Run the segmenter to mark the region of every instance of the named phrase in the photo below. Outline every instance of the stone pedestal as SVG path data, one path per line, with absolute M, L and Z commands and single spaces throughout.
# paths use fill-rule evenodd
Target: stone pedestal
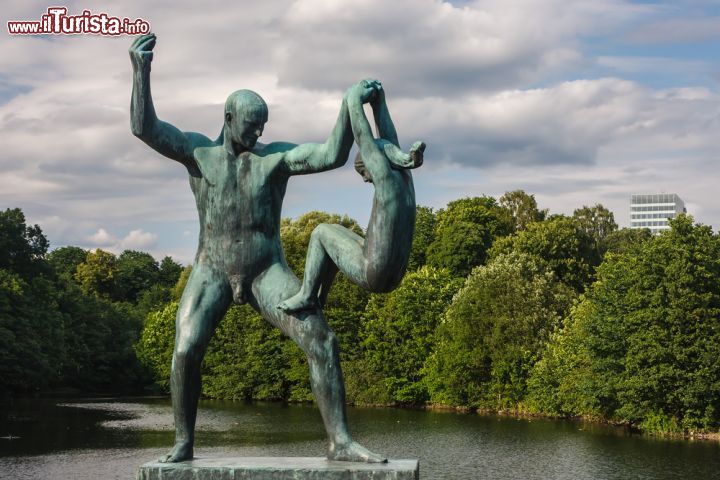
M 191 461 L 170 464 L 166 463 L 150 462 L 141 466 L 137 474 L 137 480 L 419 480 L 419 465 L 417 460 L 391 460 L 385 464 L 373 464 L 331 461 L 320 457 L 237 457 L 235 458 L 197 458 Z

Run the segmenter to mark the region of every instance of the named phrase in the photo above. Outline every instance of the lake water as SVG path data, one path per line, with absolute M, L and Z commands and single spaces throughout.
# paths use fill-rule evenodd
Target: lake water
M 397 459 L 420 459 L 422 479 L 674 479 L 720 479 L 720 445 L 716 442 L 659 439 L 632 434 L 623 429 L 566 421 L 527 419 L 455 413 L 389 409 L 351 408 L 348 413 L 355 438 L 370 448 Z M 143 399 L 118 400 L 18 401 L 0 414 L 0 437 L 11 435 L 21 438 L 0 438 L 0 479 L 133 479 L 138 466 L 158 457 L 171 447 L 173 439 L 171 406 L 167 398 Z M 201 401 L 195 456 L 323 456 L 326 436 L 316 406 L 214 401 Z

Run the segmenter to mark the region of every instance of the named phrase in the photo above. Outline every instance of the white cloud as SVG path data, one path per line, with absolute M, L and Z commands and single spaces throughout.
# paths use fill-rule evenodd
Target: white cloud
M 157 235 L 152 233 L 146 232 L 140 229 L 136 229 L 129 232 L 119 243 L 119 247 L 123 250 L 127 249 L 132 250 L 140 250 L 149 249 L 155 246 L 157 241 Z
M 174 2 L 172 7 L 135 1 L 110 5 L 92 0 L 67 4 L 72 13 L 85 8 L 114 15 L 149 18 L 158 37 L 152 75 L 154 101 L 159 116 L 182 129 L 217 137 L 222 121 L 222 105 L 227 95 L 238 88 L 254 88 L 269 102 L 271 117 L 262 140 L 323 141 L 333 127 L 344 89 L 363 76 L 377 76 L 385 85 L 391 110 L 404 146 L 419 138 L 428 142 L 427 163 L 415 173 L 419 202 L 438 206 L 460 196 L 525 188 L 554 209 L 602 201 L 621 210 L 632 191 L 660 189 L 692 191 L 691 203 L 702 207 L 703 220 L 720 226 L 720 211 L 710 179 L 716 178 L 720 109 L 717 88 L 700 88 L 692 84 L 661 90 L 621 78 L 638 68 L 662 77 L 664 68 L 705 71 L 705 57 L 667 63 L 662 55 L 627 58 L 609 46 L 629 30 L 656 21 L 667 8 L 615 0 L 577 1 L 545 0 L 520 1 L 480 0 L 457 5 L 433 0 L 360 0 L 356 2 L 309 0 L 266 2 Z M 42 38 L 0 36 L 0 205 L 23 207 L 30 222 L 41 224 L 53 243 L 153 250 L 156 255 L 180 251 L 189 260 L 197 238 L 182 233 L 197 224 L 196 209 L 183 167 L 160 156 L 131 135 L 128 123 L 131 71 L 127 50 L 131 39 L 84 36 Z M 348 169 L 291 180 L 283 214 L 296 215 L 312 209 L 327 209 L 367 219 L 371 191 Z M 8 19 L 34 19 L 45 9 L 17 1 L 6 13 Z M 584 78 L 587 66 L 609 68 L 617 78 Z M 586 38 L 592 38 L 600 59 L 588 52 Z
M 110 234 L 103 228 L 99 228 L 96 233 L 95 233 L 86 239 L 94 246 L 101 247 L 106 247 L 117 243 L 117 238 Z
M 706 89 L 691 88 L 654 90 L 632 82 L 614 78 L 571 81 L 545 88 L 506 91 L 493 94 L 482 94 L 458 98 L 423 100 L 404 100 L 393 104 L 402 138 L 408 143 L 419 137 L 428 143 L 427 165 L 446 160 L 463 165 L 481 167 L 505 162 L 519 167 L 558 164 L 587 166 L 595 162 L 601 149 L 618 144 L 641 151 L 644 157 L 665 155 L 669 152 L 717 150 L 720 142 L 716 134 L 719 124 L 720 96 Z M 625 160 L 631 164 L 639 154 L 635 152 Z
M 101 248 L 116 253 L 120 253 L 124 250 L 149 250 L 156 246 L 158 238 L 156 234 L 146 232 L 141 229 L 135 229 L 130 231 L 127 235 L 120 239 L 111 234 L 104 228 L 99 228 L 97 232 L 87 238 L 89 248 Z
M 611 0 L 569 2 L 552 0 L 508 2 L 497 0 L 471 2 L 460 8 L 445 2 L 406 0 L 390 2 L 371 0 L 352 2 L 320 0 L 301 0 L 294 3 L 288 13 L 279 21 L 285 35 L 275 46 L 275 60 L 282 85 L 298 85 L 306 88 L 339 89 L 364 76 L 376 76 L 391 85 L 402 85 L 401 95 L 446 97 L 473 91 L 494 91 L 523 85 L 573 65 L 582 59 L 577 37 L 619 28 L 649 8 Z

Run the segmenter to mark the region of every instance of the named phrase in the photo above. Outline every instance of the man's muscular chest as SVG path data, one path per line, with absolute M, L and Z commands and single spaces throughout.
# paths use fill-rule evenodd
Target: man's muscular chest
M 211 197 L 222 198 L 226 204 L 230 202 L 241 202 L 245 204 L 255 201 L 268 201 L 271 194 L 271 181 L 272 171 L 262 157 L 257 156 L 251 153 L 244 153 L 236 157 L 230 154 L 222 147 L 215 147 L 196 151 L 196 157 L 202 176 L 201 182 L 205 195 Z

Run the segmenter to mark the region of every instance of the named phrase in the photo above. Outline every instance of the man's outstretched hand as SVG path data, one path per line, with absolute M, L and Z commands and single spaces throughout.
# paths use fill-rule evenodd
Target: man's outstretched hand
M 374 108 L 379 105 L 385 101 L 385 92 L 383 87 L 380 81 L 376 79 L 369 79 L 363 81 L 369 82 L 370 86 L 374 89 L 374 93 L 368 100 L 371 105 Z
M 381 83 L 377 80 L 373 79 L 364 79 L 350 87 L 346 93 L 346 99 L 352 98 L 358 100 L 362 103 L 373 103 L 384 97 L 384 94 Z
M 134 70 L 137 71 L 143 68 L 148 68 L 153 58 L 153 49 L 156 43 L 156 36 L 153 32 L 149 34 L 142 35 L 135 39 L 129 49 L 129 53 Z

